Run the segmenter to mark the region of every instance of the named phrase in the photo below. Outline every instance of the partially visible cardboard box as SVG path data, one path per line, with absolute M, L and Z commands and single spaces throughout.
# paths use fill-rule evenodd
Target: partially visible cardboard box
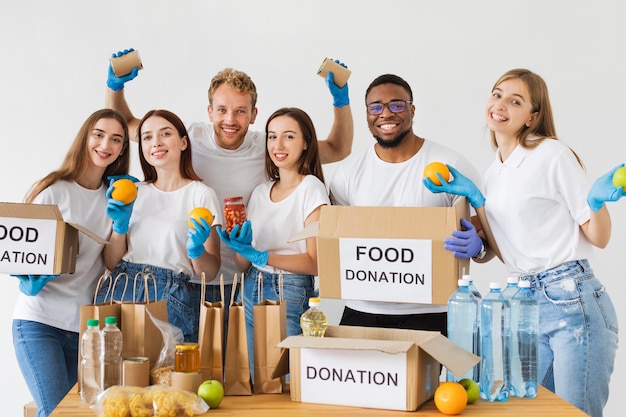
M 75 269 L 76 257 L 78 253 L 78 232 L 80 231 L 101 244 L 107 244 L 105 240 L 78 224 L 66 223 L 56 205 L 48 205 L 0 202 L 0 273 L 15 274 L 54 275 L 64 273 L 73 273 Z
M 321 297 L 342 299 L 433 304 L 446 305 L 449 297 L 457 289 L 457 281 L 464 272 L 469 274 L 469 260 L 456 258 L 451 251 L 444 249 L 444 240 L 461 228 L 460 218 L 469 219 L 469 206 L 465 198 L 452 207 L 382 207 L 322 206 L 319 223 L 311 229 L 306 229 L 291 239 L 295 240 L 317 235 L 319 288 Z
M 478 357 L 456 345 L 438 332 L 346 326 L 329 326 L 324 337 L 289 336 L 277 346 L 285 349 L 276 375 L 287 372 L 287 361 L 290 374 L 290 393 L 292 401 L 398 410 L 414 411 L 422 404 L 432 398 L 439 383 L 440 363 L 458 375 L 464 373 L 480 361 Z
M 36 417 L 37 411 L 37 407 L 34 401 L 30 401 L 30 402 L 24 405 L 24 417 Z

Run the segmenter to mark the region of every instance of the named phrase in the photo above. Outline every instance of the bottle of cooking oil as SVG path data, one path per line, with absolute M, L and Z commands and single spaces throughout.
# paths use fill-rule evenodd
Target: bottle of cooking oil
M 309 309 L 301 315 L 300 323 L 304 336 L 323 337 L 328 324 L 327 317 L 324 312 L 319 309 L 320 299 L 315 297 L 309 298 Z

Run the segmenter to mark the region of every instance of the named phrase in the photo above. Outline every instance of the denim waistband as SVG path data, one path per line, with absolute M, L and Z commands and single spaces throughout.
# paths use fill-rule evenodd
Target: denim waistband
M 566 273 L 583 273 L 591 270 L 590 266 L 587 259 L 581 259 L 579 260 L 569 261 L 556 266 L 550 269 L 534 274 L 521 275 L 518 279 L 526 281 L 531 281 L 531 284 L 538 288 L 547 283 L 548 282 L 561 278 Z
M 127 273 L 129 281 L 133 281 L 135 278 L 139 279 L 143 279 L 150 276 L 154 277 L 157 280 L 162 279 L 166 279 L 189 281 L 191 277 L 183 272 L 177 273 L 170 269 L 158 267 L 148 264 L 140 264 L 124 261 L 119 262 L 114 271 L 116 273 Z

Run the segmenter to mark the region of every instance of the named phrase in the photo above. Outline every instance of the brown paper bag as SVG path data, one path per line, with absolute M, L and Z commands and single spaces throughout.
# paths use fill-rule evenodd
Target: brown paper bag
M 238 275 L 235 274 L 229 309 L 228 333 L 226 347 L 224 385 L 225 395 L 252 395 L 250 367 L 247 344 L 245 312 L 244 308 L 243 297 L 240 303 L 234 302 Z M 244 290 L 243 283 L 244 273 L 241 273 L 241 289 L 242 295 Z
M 159 357 L 163 344 L 163 337 L 159 327 L 155 324 L 154 319 L 168 322 L 167 305 L 165 300 L 156 301 L 156 280 L 152 274 L 137 274 L 134 279 L 144 279 L 144 302 L 123 302 L 121 305 L 121 316 L 122 322 L 121 329 L 123 337 L 123 347 L 122 358 L 139 357 L 147 357 L 150 362 L 150 368 L 152 368 Z M 154 286 L 154 299 L 150 301 L 148 285 L 151 281 Z M 133 283 L 133 288 L 137 287 Z
M 213 379 L 219 381 L 223 384 L 224 380 L 223 345 L 224 347 L 224 278 L 222 274 L 220 278 L 221 302 L 205 302 L 206 282 L 205 274 L 201 273 L 201 299 L 199 321 L 199 332 L 198 341 L 200 352 L 200 370 L 203 376 L 203 380 Z
M 113 300 L 114 287 L 118 284 L 120 278 L 127 274 L 121 274 L 114 278 L 108 270 L 98 280 L 94 295 L 93 303 L 88 305 L 82 305 L 80 308 L 80 321 L 79 334 L 81 337 L 87 326 L 87 320 L 92 319 L 98 319 L 101 330 L 105 324 L 105 318 L 109 316 L 116 316 L 119 327 L 121 322 L 121 305 Z M 103 286 L 108 281 L 108 288 L 103 302 L 96 304 L 96 299 L 99 291 Z M 80 387 L 81 376 L 80 373 L 80 364 L 82 360 L 82 355 L 79 348 L 78 361 L 78 382 L 77 386 Z
M 254 381 L 253 385 L 254 393 L 283 393 L 283 378 L 271 378 L 281 356 L 281 349 L 276 347 L 286 336 L 287 331 L 286 316 L 286 303 L 283 297 L 283 275 L 279 275 L 279 301 L 261 299 L 263 295 L 263 277 L 260 271 L 257 280 L 259 299 L 257 304 L 253 306 L 254 327 Z

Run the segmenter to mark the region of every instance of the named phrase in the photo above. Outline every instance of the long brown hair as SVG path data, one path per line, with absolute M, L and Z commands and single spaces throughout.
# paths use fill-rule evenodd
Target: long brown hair
M 513 79 L 519 79 L 525 84 L 529 92 L 532 109 L 532 113 L 536 113 L 537 117 L 533 120 L 530 126 L 523 125 L 517 135 L 518 142 L 522 147 L 530 149 L 536 147 L 545 139 L 558 140 L 555 127 L 547 86 L 543 78 L 529 70 L 522 68 L 509 70 L 505 73 L 497 80 L 492 89 L 492 93 L 502 82 Z M 491 143 L 494 148 L 497 148 L 495 132 L 491 131 Z M 580 165 L 584 168 L 583 163 L 575 151 L 571 150 Z
M 314 175 L 324 183 L 324 178 L 319 153 L 317 137 L 313 122 L 307 113 L 299 108 L 291 107 L 287 107 L 276 110 L 268 119 L 265 127 L 266 137 L 266 145 L 267 143 L 269 125 L 272 120 L 281 116 L 286 116 L 291 118 L 297 122 L 302 132 L 304 141 L 307 147 L 300 156 L 299 163 L 299 173 L 303 175 Z M 272 180 L 280 180 L 278 168 L 271 159 L 266 146 L 265 159 L 265 171 L 267 179 Z
M 160 109 L 148 111 L 141 120 L 137 129 L 138 147 L 138 151 L 145 182 L 152 183 L 157 180 L 157 173 L 155 168 L 147 162 L 143 153 L 142 148 L 141 129 L 146 120 L 151 117 L 160 117 L 168 121 L 173 125 L 181 139 L 187 139 L 187 147 L 181 152 L 180 168 L 180 172 L 183 178 L 199 181 L 203 180 L 195 173 L 192 164 L 192 148 L 188 133 L 181 119 L 176 114 L 167 110 Z
M 114 162 L 107 166 L 102 176 L 102 183 L 106 185 L 108 184 L 107 176 L 128 174 L 130 162 L 128 148 L 128 142 L 129 140 L 127 123 L 123 116 L 114 110 L 110 109 L 101 109 L 93 113 L 84 121 L 75 138 L 59 169 L 52 172 L 34 184 L 26 195 L 25 202 L 32 203 L 37 195 L 50 186 L 60 180 L 75 181 L 82 175 L 89 166 L 89 160 L 87 144 L 90 136 L 96 123 L 102 119 L 115 119 L 121 124 L 124 134 L 124 141 L 121 153 Z

